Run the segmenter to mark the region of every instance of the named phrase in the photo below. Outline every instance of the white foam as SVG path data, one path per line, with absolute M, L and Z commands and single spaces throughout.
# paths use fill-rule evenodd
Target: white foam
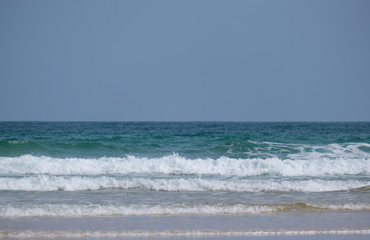
M 335 143 L 321 146 L 304 145 L 290 144 L 283 146 L 291 146 L 301 151 L 298 153 L 293 154 L 289 154 L 286 156 L 290 159 L 310 160 L 313 159 L 370 159 L 370 153 L 360 150 L 361 146 L 362 147 L 370 148 L 370 144 L 366 143 L 354 143 L 338 144 Z M 270 143 L 273 145 L 283 145 L 278 143 Z M 306 149 L 311 149 L 311 151 L 307 151 Z
M 88 217 L 111 216 L 143 216 L 166 215 L 235 215 L 258 214 L 269 214 L 284 211 L 288 212 L 293 211 L 295 212 L 306 209 L 313 210 L 312 209 L 335 211 L 370 211 L 370 203 L 337 203 L 326 204 L 310 203 L 292 203 L 290 204 L 262 205 L 256 204 L 165 204 L 158 204 L 154 205 L 142 204 L 120 205 L 98 204 L 51 204 L 29 205 L 7 205 L 0 206 L 0 217 Z
M 151 237 L 172 237 L 170 238 L 179 237 L 226 237 L 241 236 L 245 237 L 252 236 L 288 236 L 311 235 L 337 235 L 370 234 L 370 229 L 350 229 L 313 229 L 281 230 L 185 230 L 163 231 L 22 231 L 6 232 L 4 231 L 0 232 L 0 238 L 18 239 L 31 238 L 47 238 L 51 239 L 56 238 L 109 238 L 129 238 L 138 237 L 142 238 Z
M 74 205 L 52 204 L 42 204 L 44 205 L 26 206 L 0 206 L 0 216 L 3 217 L 85 217 L 108 216 L 139 216 L 162 215 L 211 215 L 234 214 L 251 214 L 272 213 L 283 209 L 284 206 L 252 205 L 243 204 L 227 205 L 216 204 L 214 205 L 138 205 L 118 205 L 100 205 L 96 204 L 84 205 Z
M 315 158 L 306 160 L 297 158 L 284 160 L 276 158 L 260 159 L 236 159 L 225 157 L 214 159 L 209 158 L 203 159 L 188 159 L 174 154 L 158 158 L 142 158 L 131 156 L 120 158 L 102 158 L 96 159 L 74 158 L 56 158 L 41 156 L 24 155 L 19 157 L 0 157 L 0 175 L 9 175 L 41 174 L 62 175 L 88 175 L 111 174 L 130 174 L 134 173 L 143 174 L 182 174 L 236 176 L 256 176 L 268 174 L 268 175 L 289 176 L 320 176 L 343 175 L 358 175 L 356 174 L 370 175 L 370 158 L 357 159 L 344 159 L 340 158 L 336 159 Z
M 354 203 L 336 204 L 315 204 L 311 203 L 313 204 L 307 204 L 307 206 L 310 206 L 314 208 L 329 210 L 370 210 L 370 204 L 364 203 Z
M 60 190 L 67 191 L 73 191 L 94 190 L 115 188 L 124 190 L 133 189 L 138 189 L 175 192 L 180 191 L 196 191 L 200 192 L 209 191 L 255 192 L 270 191 L 275 191 L 288 192 L 292 191 L 303 192 L 316 192 L 339 191 L 359 188 L 369 186 L 370 181 L 340 180 L 325 180 L 321 179 L 301 180 L 287 180 L 265 179 L 238 179 L 234 178 L 228 179 L 198 178 L 197 177 L 187 178 L 150 178 L 136 177 L 121 178 L 102 176 L 98 177 L 88 176 L 61 176 L 40 175 L 25 177 L 0 177 L 0 190 L 23 191 L 56 191 Z

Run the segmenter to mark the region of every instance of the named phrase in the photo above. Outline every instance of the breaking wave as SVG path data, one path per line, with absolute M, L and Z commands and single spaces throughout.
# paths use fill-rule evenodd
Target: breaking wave
M 292 204 L 262 205 L 240 204 L 201 204 L 195 205 L 185 204 L 163 205 L 145 205 L 141 204 L 133 205 L 112 205 L 90 204 L 81 205 L 57 204 L 53 204 L 12 206 L 0 206 L 0 216 L 3 217 L 86 217 L 109 216 L 140 216 L 163 215 L 235 215 L 258 214 L 269 214 L 279 212 L 285 212 L 309 209 L 314 210 L 370 210 L 370 204 L 366 203 L 328 204 L 290 203 Z
M 337 180 L 311 179 L 309 180 L 287 180 L 265 179 L 237 179 L 231 178 L 223 179 L 201 178 L 153 178 L 133 177 L 121 178 L 102 176 L 97 177 L 87 176 L 55 176 L 44 175 L 40 176 L 31 176 L 19 178 L 9 177 L 0 177 L 0 190 L 29 191 L 77 191 L 90 190 L 119 189 L 123 190 L 136 189 L 175 192 L 196 191 L 200 192 L 209 191 L 255 192 L 277 191 L 284 192 L 296 191 L 297 192 L 316 192 L 339 191 L 364 188 L 370 185 L 370 181 L 346 180 L 347 181 Z
M 323 158 L 303 159 L 286 159 L 272 158 L 262 159 L 258 158 L 254 159 L 236 159 L 227 157 L 223 157 L 216 159 L 207 158 L 201 159 L 190 159 L 175 154 L 157 158 L 149 158 L 130 156 L 119 158 L 57 158 L 42 156 L 25 155 L 18 157 L 0 157 L 0 175 L 6 176 L 13 175 L 41 174 L 58 175 L 103 175 L 108 174 L 112 175 L 139 174 L 160 174 L 183 175 L 205 175 L 238 176 L 242 177 L 266 175 L 279 176 L 328 176 L 351 175 L 370 175 L 370 159 L 365 158 L 359 159 L 327 159 Z

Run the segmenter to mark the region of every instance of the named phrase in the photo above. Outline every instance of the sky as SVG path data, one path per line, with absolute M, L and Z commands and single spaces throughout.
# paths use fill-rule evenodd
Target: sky
M 0 0 L 0 121 L 370 121 L 370 0 L 293 0 L 289 1 L 205 0 L 76 0 Z

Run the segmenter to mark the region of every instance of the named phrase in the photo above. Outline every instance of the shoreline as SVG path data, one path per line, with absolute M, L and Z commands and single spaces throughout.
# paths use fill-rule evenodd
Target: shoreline
M 363 236 L 370 236 L 370 211 L 332 211 L 330 212 L 292 213 L 274 214 L 240 215 L 190 215 L 168 216 L 127 216 L 64 218 L 51 217 L 29 218 L 0 218 L 0 238 L 13 239 L 80 239 L 94 239 L 131 238 L 135 239 L 146 238 L 198 238 L 202 239 L 217 238 L 259 237 L 298 236 L 333 236 L 333 238 L 344 235 Z
M 229 231 L 225 230 L 215 231 L 207 231 L 209 230 L 197 231 L 126 231 L 83 231 L 79 232 L 67 231 L 58 231 L 52 232 L 48 231 L 34 232 L 30 231 L 14 232 L 9 233 L 5 232 L 0 233 L 0 238 L 19 239 L 24 239 L 55 238 L 59 239 L 61 238 L 65 239 L 88 238 L 132 238 L 146 238 L 151 237 L 155 238 L 160 237 L 170 238 L 174 237 L 178 238 L 179 237 L 191 238 L 198 237 L 202 238 L 217 237 L 265 237 L 284 236 L 288 237 L 293 236 L 306 236 L 329 235 L 370 235 L 370 229 L 360 229 L 328 230 L 313 229 L 311 230 L 305 230 L 289 231 L 285 230 L 257 231 Z

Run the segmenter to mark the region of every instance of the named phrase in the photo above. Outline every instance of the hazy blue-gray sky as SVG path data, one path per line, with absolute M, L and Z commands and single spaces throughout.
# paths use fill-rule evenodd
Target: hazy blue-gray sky
M 370 121 L 370 0 L 327 1 L 323 0 L 286 1 L 185 0 L 181 1 L 167 0 L 96 1 L 88 0 L 38 1 L 0 0 L 0 120 L 109 120 L 124 121 L 133 120 L 204 121 Z

